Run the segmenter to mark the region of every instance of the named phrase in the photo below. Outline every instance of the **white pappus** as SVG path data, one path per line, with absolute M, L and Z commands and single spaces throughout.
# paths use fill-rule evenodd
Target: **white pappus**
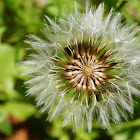
M 100 4 L 98 8 L 92 7 L 91 9 L 87 4 L 85 12 L 82 15 L 78 10 L 76 5 L 74 13 L 67 12 L 67 17 L 57 19 L 57 23 L 46 16 L 47 20 L 49 21 L 49 25 L 46 24 L 46 26 L 43 32 L 46 37 L 46 41 L 34 35 L 30 35 L 28 40 L 24 41 L 28 44 L 30 44 L 32 50 L 34 50 L 22 64 L 28 66 L 30 68 L 21 75 L 25 75 L 30 76 L 31 79 L 25 82 L 28 88 L 27 95 L 36 97 L 36 102 L 37 106 L 42 106 L 41 112 L 48 112 L 48 119 L 51 121 L 58 116 L 63 118 L 63 126 L 64 126 L 71 122 L 75 131 L 87 127 L 90 133 L 92 130 L 92 123 L 93 121 L 101 123 L 103 128 L 110 128 L 110 121 L 114 121 L 116 123 L 120 123 L 122 118 L 127 119 L 127 113 L 133 114 L 133 102 L 132 95 L 140 95 L 139 87 L 140 83 L 140 46 L 138 42 L 139 38 L 136 34 L 140 29 L 134 25 L 129 26 L 129 23 L 121 23 L 121 14 L 114 15 L 112 9 L 106 17 L 104 15 L 104 4 Z

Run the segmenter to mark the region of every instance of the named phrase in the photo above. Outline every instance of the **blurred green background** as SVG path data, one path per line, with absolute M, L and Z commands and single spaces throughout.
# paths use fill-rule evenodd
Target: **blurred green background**
M 44 15 L 46 15 L 53 19 L 66 14 L 66 6 L 69 11 L 74 11 L 74 0 L 0 0 L 0 140 L 140 140 L 140 103 L 135 103 L 135 113 L 133 117 L 129 116 L 129 122 L 124 121 L 124 123 L 119 125 L 111 124 L 112 128 L 111 130 L 103 130 L 95 124 L 93 124 L 93 130 L 91 134 L 86 131 L 82 132 L 73 133 L 70 126 L 63 128 L 61 126 L 61 120 L 55 120 L 51 123 L 46 120 L 47 114 L 39 114 L 39 108 L 36 108 L 35 104 L 34 99 L 29 97 L 25 97 L 27 90 L 22 83 L 28 79 L 28 77 L 20 77 L 20 74 L 24 71 L 23 67 L 17 64 L 22 61 L 28 52 L 24 49 L 28 46 L 22 41 L 26 39 L 26 35 L 31 34 L 35 34 L 42 37 L 41 29 L 44 27 L 45 19 Z M 98 6 L 101 2 L 105 2 L 106 15 L 113 6 L 114 8 L 114 12 L 120 12 L 123 14 L 122 19 L 124 21 L 129 20 L 131 24 L 136 23 L 139 27 L 140 23 L 140 0 L 91 0 L 90 6 L 96 5 Z M 77 0 L 78 7 L 82 13 L 85 7 L 85 0 Z M 138 102 L 139 102 L 139 99 L 134 99 Z

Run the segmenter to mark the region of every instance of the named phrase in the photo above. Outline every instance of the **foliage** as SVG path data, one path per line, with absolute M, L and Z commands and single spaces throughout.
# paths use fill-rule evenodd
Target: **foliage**
M 25 98 L 26 90 L 24 86 L 23 87 L 23 82 L 29 77 L 20 77 L 20 74 L 25 70 L 22 66 L 18 65 L 20 61 L 24 60 L 24 56 L 30 51 L 25 50 L 26 46 L 23 41 L 29 33 L 34 34 L 42 36 L 40 29 L 42 29 L 44 25 L 43 24 L 45 19 L 44 15 L 46 15 L 53 19 L 58 16 L 65 15 L 65 10 L 73 11 L 74 5 L 74 0 L 11 0 L 1 0 L 0 3 L 0 133 L 6 136 L 12 136 L 14 133 L 14 126 L 24 123 L 26 124 L 30 122 L 31 127 L 35 133 L 39 130 L 38 135 L 39 139 L 44 140 L 48 139 L 53 140 L 53 139 L 68 140 L 72 139 L 79 140 L 105 139 L 122 140 L 138 140 L 140 136 L 140 115 L 139 111 L 140 107 L 140 104 L 135 104 L 135 113 L 133 118 L 129 118 L 129 122 L 124 122 L 123 124 L 119 125 L 112 124 L 112 130 L 103 130 L 95 124 L 92 133 L 88 133 L 86 130 L 83 132 L 73 133 L 70 127 L 61 128 L 61 120 L 54 121 L 51 123 L 45 121 L 47 114 L 42 115 L 39 113 L 39 109 L 36 108 L 31 98 Z M 140 25 L 140 0 L 102 0 L 97 1 L 95 0 L 91 0 L 91 5 L 99 5 L 99 3 L 103 2 L 105 3 L 106 11 L 107 13 L 113 6 L 115 12 L 121 12 L 123 15 L 123 20 L 128 20 L 132 23 L 136 23 Z M 78 5 L 82 13 L 85 6 L 85 0 L 77 0 Z

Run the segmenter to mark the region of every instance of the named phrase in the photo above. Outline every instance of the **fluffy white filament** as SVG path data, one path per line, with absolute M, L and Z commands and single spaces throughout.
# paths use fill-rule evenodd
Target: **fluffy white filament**
M 121 14 L 113 15 L 112 9 L 106 18 L 104 18 L 104 5 L 101 3 L 97 9 L 93 8 L 89 9 L 87 5 L 85 13 L 81 14 L 75 5 L 75 13 L 73 14 L 69 13 L 65 19 L 61 18 L 58 19 L 58 24 L 46 16 L 47 19 L 51 25 L 47 25 L 43 32 L 45 35 L 48 41 L 41 39 L 34 35 L 29 36 L 30 39 L 25 41 L 27 43 L 31 45 L 31 49 L 33 49 L 35 53 L 30 54 L 27 60 L 23 62 L 24 65 L 28 65 L 29 69 L 22 75 L 27 75 L 31 77 L 30 80 L 25 82 L 29 89 L 27 92 L 28 95 L 36 96 L 36 100 L 37 106 L 42 106 L 41 112 L 48 112 L 48 118 L 51 122 L 55 117 L 61 116 L 64 120 L 62 125 L 64 126 L 72 122 L 74 129 L 79 130 L 79 126 L 82 130 L 85 125 L 90 133 L 92 130 L 92 122 L 94 121 L 102 123 L 102 126 L 109 129 L 110 127 L 110 120 L 116 123 L 121 123 L 121 117 L 127 119 L 127 112 L 133 113 L 133 105 L 132 94 L 139 96 L 140 94 L 139 88 L 140 82 L 140 46 L 138 43 L 139 38 L 135 36 L 139 30 L 135 25 L 121 24 Z M 89 38 L 96 40 L 98 40 L 98 38 L 102 38 L 101 45 L 107 45 L 109 50 L 118 52 L 116 54 L 109 58 L 112 61 L 118 61 L 121 72 L 119 75 L 122 79 L 119 79 L 114 82 L 121 90 L 112 90 L 114 87 L 111 85 L 105 88 L 110 89 L 111 95 L 102 95 L 103 99 L 98 102 L 96 98 L 92 99 L 93 101 L 88 105 L 81 104 L 77 99 L 70 103 L 71 99 L 67 98 L 67 95 L 63 94 L 62 91 L 57 88 L 57 81 L 52 78 L 51 71 L 55 66 L 55 64 L 52 60 L 56 59 L 58 57 L 61 50 L 55 45 L 58 44 L 65 49 L 71 44 L 75 42 L 80 42 L 83 38 L 84 34 L 84 41 L 88 42 Z

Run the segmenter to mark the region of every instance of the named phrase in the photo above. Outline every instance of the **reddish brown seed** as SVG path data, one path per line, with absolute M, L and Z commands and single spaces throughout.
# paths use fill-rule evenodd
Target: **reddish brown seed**
M 66 53 L 65 54 L 66 56 L 69 61 L 73 64 L 75 63 L 75 60 Z
M 73 99 L 78 99 L 74 97 L 77 96 L 82 93 L 85 94 L 85 91 L 88 90 L 86 93 L 87 95 L 90 91 L 91 94 L 97 93 L 101 93 L 102 95 L 102 91 L 105 91 L 105 89 L 104 85 L 112 83 L 109 80 L 115 78 L 115 76 L 107 74 L 105 72 L 115 68 L 112 67 L 118 64 L 115 62 L 109 62 L 109 61 L 108 57 L 114 54 L 109 51 L 107 46 L 101 46 L 101 41 L 97 47 L 95 46 L 96 42 L 90 38 L 88 44 L 88 46 L 83 46 L 87 43 L 84 43 L 84 39 L 82 40 L 80 44 L 74 43 L 76 44 L 71 45 L 72 53 L 70 56 L 67 52 L 63 51 L 69 61 L 69 63 L 67 62 L 63 62 L 59 61 L 61 66 L 62 67 L 66 68 L 62 70 L 64 72 L 58 73 L 63 75 L 60 77 L 59 75 L 59 78 L 63 78 L 69 83 L 65 85 L 69 88 L 69 91 L 74 88 L 76 89 Z M 84 92 L 79 92 L 82 90 Z M 88 97 L 86 94 L 86 98 Z M 83 100 L 82 98 L 81 101 Z
M 82 42 L 81 47 L 81 55 L 85 57 L 86 55 L 84 44 L 84 42 Z
M 98 80 L 98 79 L 93 76 L 92 77 L 92 78 L 94 81 L 96 85 L 97 86 L 101 86 L 101 84 Z
M 112 67 L 118 64 L 116 63 L 110 63 L 105 66 L 107 67 Z
M 79 92 L 81 90 L 82 86 L 82 84 L 78 84 L 76 88 L 76 92 Z
M 72 79 L 69 83 L 72 87 L 73 88 L 77 86 L 78 82 L 75 80 L 73 81 Z
M 66 69 L 72 69 L 72 65 L 64 64 L 59 64 Z
M 84 83 L 82 88 L 83 92 L 85 92 L 87 88 L 86 84 L 87 82 L 87 77 L 84 77 Z
M 98 92 L 98 90 L 95 85 L 93 81 L 94 80 L 89 79 L 91 80 L 92 89 L 94 92 Z
M 92 86 L 90 85 L 88 85 L 88 89 L 90 92 L 91 94 L 92 92 Z
M 76 57 L 80 59 L 81 57 L 78 51 L 79 50 L 75 50 L 75 53 Z
M 64 76 L 64 78 L 70 80 L 75 78 L 75 75 L 70 75 L 72 76 Z

